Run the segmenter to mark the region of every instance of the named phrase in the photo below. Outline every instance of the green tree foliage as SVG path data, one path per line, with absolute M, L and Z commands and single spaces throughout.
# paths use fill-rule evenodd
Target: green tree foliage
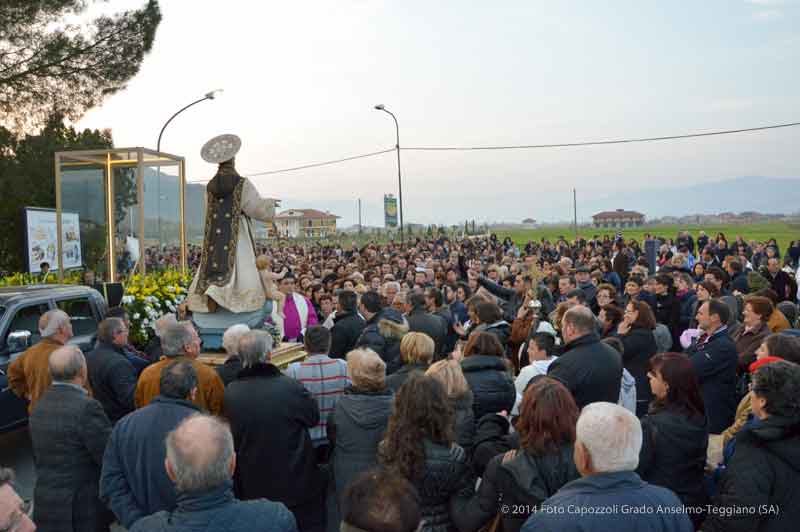
M 63 116 L 55 115 L 48 120 L 40 134 L 18 137 L 7 129 L 0 126 L 0 203 L 0 270 L 19 271 L 25 269 L 25 232 L 22 208 L 27 206 L 50 208 L 55 208 L 55 185 L 54 152 L 63 150 L 111 148 L 113 144 L 110 131 L 87 130 L 80 132 L 63 124 Z M 131 189 L 118 191 L 118 199 L 130 199 Z M 135 187 L 132 195 L 135 202 Z
M 161 16 L 157 0 L 149 0 L 142 8 L 109 16 L 100 16 L 90 19 L 87 13 L 91 4 L 101 3 L 96 0 L 2 0 L 0 10 L 0 124 L 17 135 L 42 127 L 53 114 L 60 114 L 70 120 L 77 120 L 90 108 L 100 103 L 104 97 L 121 90 L 138 71 L 145 54 L 150 52 Z M 73 19 L 80 22 L 67 23 Z

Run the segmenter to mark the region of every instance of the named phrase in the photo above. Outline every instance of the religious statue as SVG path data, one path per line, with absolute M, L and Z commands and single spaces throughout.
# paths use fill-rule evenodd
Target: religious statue
M 200 263 L 188 293 L 187 301 L 188 309 L 194 313 L 213 313 L 219 306 L 235 314 L 254 312 L 262 309 L 266 302 L 265 287 L 256 264 L 256 255 L 250 219 L 268 222 L 274 217 L 278 200 L 261 197 L 253 184 L 246 178 L 239 175 L 235 168 L 235 157 L 242 144 L 238 136 L 227 134 L 215 137 L 206 143 L 201 150 L 201 156 L 205 161 L 219 165 L 216 175 L 206 186 L 206 213 L 204 239 Z

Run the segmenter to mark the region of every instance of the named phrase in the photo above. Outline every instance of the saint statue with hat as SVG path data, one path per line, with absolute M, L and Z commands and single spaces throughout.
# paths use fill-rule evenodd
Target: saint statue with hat
M 188 308 L 194 313 L 205 313 L 214 312 L 218 306 L 236 314 L 257 311 L 265 305 L 265 292 L 259 272 L 256 266 L 256 255 L 251 225 L 251 219 L 268 223 L 274 216 L 278 200 L 261 197 L 253 184 L 246 178 L 239 175 L 235 168 L 234 158 L 241 146 L 240 137 L 226 133 L 210 140 L 202 147 L 201 156 L 205 161 L 219 165 L 216 174 L 206 186 L 206 214 L 203 249 L 199 267 L 190 287 L 187 299 Z

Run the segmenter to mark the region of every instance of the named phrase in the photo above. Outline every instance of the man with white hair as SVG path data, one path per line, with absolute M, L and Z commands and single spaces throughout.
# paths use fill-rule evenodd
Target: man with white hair
M 141 408 L 147 405 L 160 394 L 160 378 L 163 368 L 176 360 L 185 360 L 189 361 L 197 373 L 198 385 L 198 390 L 194 397 L 193 401 L 200 409 L 215 415 L 221 414 L 224 395 L 224 384 L 216 371 L 209 366 L 197 360 L 201 349 L 201 341 L 196 330 L 191 322 L 179 322 L 166 330 L 161 339 L 164 352 L 164 358 L 158 362 L 147 367 L 140 376 L 135 390 L 135 403 L 137 408 Z
M 163 351 L 161 343 L 161 338 L 169 327 L 177 324 L 178 322 L 175 313 L 166 313 L 156 320 L 154 327 L 155 334 L 145 348 L 145 352 L 150 362 L 158 362 L 163 355 Z
M 53 351 L 47 363 L 53 384 L 42 394 L 32 411 L 29 420 L 29 428 L 36 472 L 36 484 L 34 490 L 34 520 L 41 531 L 83 531 L 106 530 L 114 518 L 99 499 L 98 494 L 102 460 L 111 430 L 111 424 L 100 403 L 88 395 L 85 386 L 88 380 L 88 372 L 84 356 L 77 346 L 67 345 Z
M 296 520 L 285 505 L 263 499 L 244 501 L 237 500 L 232 492 L 230 480 L 236 466 L 237 456 L 234 450 L 234 442 L 229 428 L 221 419 L 196 413 L 182 421 L 166 438 L 166 456 L 164 467 L 178 494 L 175 511 L 161 511 L 137 521 L 130 530 L 134 532 L 181 532 L 191 530 L 224 530 L 230 532 L 297 532 Z
M 41 316 L 38 326 L 41 340 L 29 348 L 11 363 L 8 368 L 8 383 L 10 388 L 16 395 L 29 401 L 28 412 L 32 412 L 35 405 L 41 396 L 50 386 L 52 382 L 49 370 L 49 357 L 57 349 L 64 346 L 73 336 L 70 318 L 63 310 L 49 310 Z M 88 380 L 85 385 L 88 390 Z
M 304 532 L 322 532 L 325 528 L 324 477 L 318 468 L 309 430 L 320 422 L 319 407 L 312 395 L 301 383 L 283 373 L 270 362 L 273 348 L 272 337 L 264 331 L 256 330 L 244 334 L 239 342 L 239 353 L 243 366 L 236 379 L 225 388 L 224 415 L 229 420 L 234 439 L 237 461 L 234 477 L 234 489 L 237 497 L 246 500 L 262 498 L 284 503 L 298 520 L 298 528 Z
M 239 341 L 244 334 L 250 331 L 249 325 L 243 324 L 236 324 L 229 327 L 224 333 L 222 339 L 222 345 L 228 356 L 223 365 L 217 367 L 216 370 L 223 382 L 225 386 L 234 380 L 242 368 L 242 363 L 239 354 Z
M 693 510 L 685 508 L 674 492 L 662 487 L 648 484 L 636 474 L 642 442 L 642 430 L 638 418 L 622 406 L 605 402 L 595 402 L 584 407 L 577 423 L 574 450 L 574 461 L 581 478 L 565 484 L 555 495 L 544 501 L 525 523 L 521 532 L 549 531 L 574 532 L 593 530 L 617 530 L 649 532 L 690 532 L 695 529 L 686 513 Z

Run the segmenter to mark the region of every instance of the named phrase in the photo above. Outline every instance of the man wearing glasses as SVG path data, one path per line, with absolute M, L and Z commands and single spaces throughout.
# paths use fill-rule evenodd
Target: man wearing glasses
M 136 371 L 125 355 L 123 349 L 127 345 L 129 331 L 124 321 L 119 318 L 105 318 L 98 327 L 96 348 L 86 356 L 90 385 L 95 399 L 100 402 L 113 426 L 121 418 L 135 409 L 134 398 L 137 382 Z

